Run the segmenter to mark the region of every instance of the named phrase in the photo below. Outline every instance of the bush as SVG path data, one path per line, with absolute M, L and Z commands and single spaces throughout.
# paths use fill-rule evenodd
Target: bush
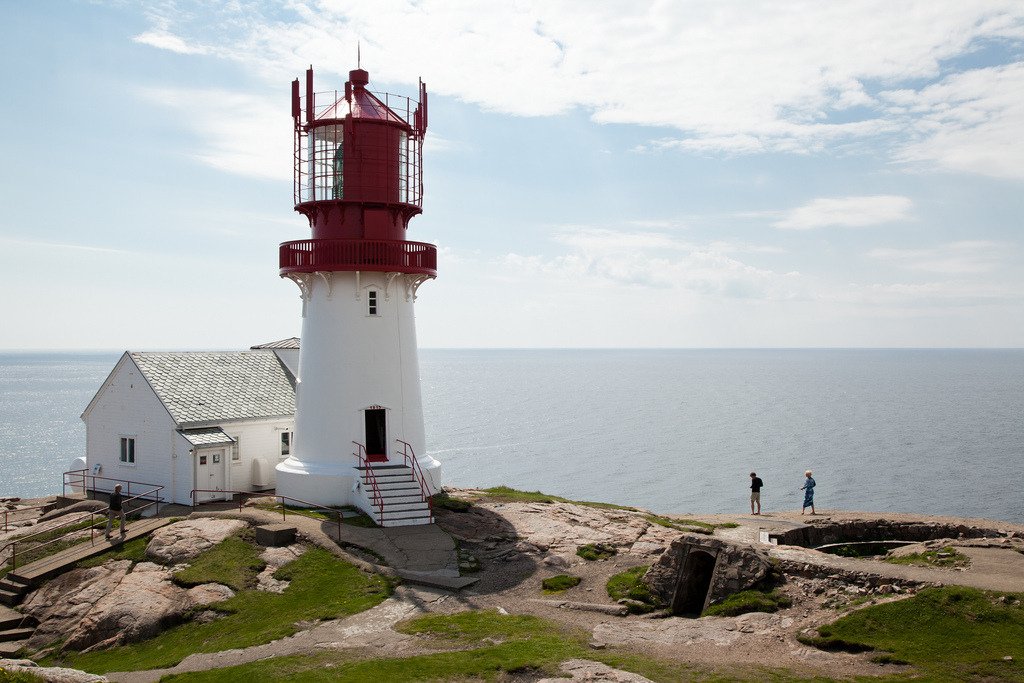
M 626 605 L 630 612 L 634 614 L 648 613 L 661 606 L 657 599 L 643 582 L 642 579 L 648 568 L 646 564 L 625 571 L 610 577 L 606 585 L 607 594 L 614 600 L 627 600 Z

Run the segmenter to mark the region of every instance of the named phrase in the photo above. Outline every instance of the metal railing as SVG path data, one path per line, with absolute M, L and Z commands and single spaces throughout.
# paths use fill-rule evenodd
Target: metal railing
M 17 513 L 36 510 L 41 510 L 45 513 L 48 508 L 54 508 L 54 503 L 35 506 L 29 506 L 18 508 L 11 510 L 6 509 L 2 512 L 4 516 L 3 527 L 4 534 L 9 531 L 11 522 L 24 521 L 10 518 Z
M 122 484 L 124 496 L 132 497 L 132 484 L 136 486 L 136 491 L 141 487 L 147 488 L 147 492 L 139 495 L 146 496 L 153 488 L 162 491 L 164 486 L 151 483 L 138 482 L 125 479 L 106 477 L 90 474 L 88 469 L 67 471 L 63 473 L 63 485 L 62 492 L 66 497 L 69 486 L 73 490 L 79 486 L 88 498 L 90 490 L 94 496 L 97 492 L 107 494 L 112 493 L 117 484 Z M 157 507 L 156 512 L 159 513 L 159 503 L 163 499 L 158 495 L 156 499 Z M 97 482 L 110 482 L 109 487 L 97 485 Z
M 66 540 L 69 535 L 86 529 L 90 530 L 90 543 L 95 544 L 97 526 L 107 522 L 108 507 L 102 509 L 85 513 L 70 520 L 63 520 L 61 524 L 48 529 L 14 539 L 0 549 L 0 557 L 9 547 L 11 554 L 11 569 L 17 569 L 17 554 L 18 544 L 24 544 L 34 538 L 49 534 L 66 527 L 74 526 L 88 518 L 90 523 L 84 527 L 72 529 L 50 540 L 33 544 L 30 549 L 34 551 L 41 548 Z M 157 514 L 159 510 L 159 504 L 163 498 L 159 495 L 164 486 L 158 486 L 152 489 L 128 498 L 122 501 L 125 514 L 137 515 L 141 511 L 153 505 L 157 505 Z M 144 504 L 128 512 L 126 504 L 137 500 L 149 500 Z M 103 515 L 104 519 L 95 522 L 97 515 Z
M 199 505 L 196 498 L 196 493 L 229 493 L 237 496 L 239 509 L 241 513 L 247 498 L 273 498 L 280 499 L 280 506 L 283 520 L 287 520 L 288 507 L 285 500 L 297 503 L 303 508 L 321 510 L 337 515 L 336 522 L 340 541 L 343 515 L 341 511 L 335 508 L 326 507 L 318 504 L 287 496 L 257 492 L 219 489 L 193 489 L 190 493 L 193 509 Z M 302 515 L 302 511 L 291 510 L 292 513 Z
M 279 246 L 279 266 L 281 275 L 296 272 L 378 270 L 427 275 L 435 278 L 437 272 L 437 247 L 431 244 L 411 241 L 351 239 L 308 239 L 284 242 Z
M 431 520 L 433 520 L 432 499 L 433 494 L 431 491 L 424 473 L 417 459 L 412 445 L 407 442 L 400 439 L 396 439 L 397 442 L 403 445 L 402 455 L 406 464 L 410 469 L 414 478 L 420 486 L 422 497 L 427 504 Z
M 363 482 L 364 487 L 369 485 L 372 493 L 369 497 L 371 504 L 375 506 L 378 512 L 378 523 L 383 527 L 384 500 L 374 472 L 367 456 L 365 446 L 359 442 L 353 441 L 352 443 L 357 446 L 357 450 L 353 454 L 358 460 L 362 468 Z

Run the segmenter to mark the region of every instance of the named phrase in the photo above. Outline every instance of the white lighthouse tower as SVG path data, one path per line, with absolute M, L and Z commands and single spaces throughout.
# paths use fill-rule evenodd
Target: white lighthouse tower
M 426 455 L 413 303 L 420 284 L 436 276 L 436 246 L 405 240 L 408 221 L 422 211 L 422 143 L 427 124 L 427 91 L 421 82 L 418 100 L 368 91 L 369 74 L 361 68 L 351 71 L 343 91 L 313 92 L 313 70 L 307 70 L 304 96 L 297 78 L 292 85 L 292 115 L 294 122 L 294 208 L 308 219 L 313 238 L 280 245 L 280 274 L 298 284 L 302 299 L 302 325 L 294 440 L 289 458 L 277 465 L 277 493 L 304 504 L 359 506 L 383 526 L 431 523 L 429 500 L 440 484 L 440 463 Z

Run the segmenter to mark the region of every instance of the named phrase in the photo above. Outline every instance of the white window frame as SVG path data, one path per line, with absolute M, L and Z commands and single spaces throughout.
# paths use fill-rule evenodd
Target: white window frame
M 279 455 L 278 453 L 279 460 L 289 458 L 293 445 L 294 438 L 292 430 L 286 430 L 281 432 L 279 442 Z
M 136 435 L 119 435 L 119 465 L 126 466 L 134 467 L 137 462 Z M 128 448 L 125 446 L 131 446 Z
M 241 453 L 240 448 L 241 436 L 233 436 L 234 441 L 230 448 L 230 462 L 234 465 L 241 464 Z

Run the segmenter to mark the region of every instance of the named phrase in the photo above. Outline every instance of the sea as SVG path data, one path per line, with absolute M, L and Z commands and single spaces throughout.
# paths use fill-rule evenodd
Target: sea
M 814 470 L 818 511 L 840 509 L 979 517 L 1024 523 L 1024 350 L 425 350 L 420 355 L 427 452 L 442 462 L 445 483 L 460 487 L 508 486 L 581 500 L 603 501 L 669 513 L 749 512 L 749 475 L 753 470 L 764 480 L 762 499 L 765 512 L 800 509 L 804 470 Z M 60 491 L 61 473 L 84 451 L 85 431 L 80 415 L 116 362 L 120 353 L 0 353 L 0 495 L 39 496 Z

